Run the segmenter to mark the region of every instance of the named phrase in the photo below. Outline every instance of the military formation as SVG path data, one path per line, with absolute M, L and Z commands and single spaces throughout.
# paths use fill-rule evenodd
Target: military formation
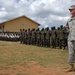
M 49 27 L 45 28 L 43 28 L 40 30 L 39 28 L 35 29 L 33 28 L 32 30 L 28 29 L 20 29 L 20 32 L 0 32 L 0 40 L 5 41 L 10 41 L 15 42 L 20 41 L 21 44 L 32 45 L 43 47 L 55 48 L 59 48 L 62 49 L 63 47 L 63 49 L 67 48 L 67 42 L 68 34 L 66 28 L 66 26 L 65 28 L 62 24 L 61 26 L 57 28 L 53 27 L 52 26 L 50 30 Z
M 20 37 L 19 33 L 15 32 L 0 32 L 0 40 L 5 41 L 10 41 L 15 42 L 20 41 Z
M 39 28 L 30 30 L 31 29 L 26 30 L 28 29 L 20 29 L 20 43 L 28 45 L 32 45 L 44 47 L 58 48 L 63 49 L 61 48 L 65 49 L 67 46 L 67 40 L 68 36 L 67 31 L 65 26 L 64 28 L 62 24 L 61 26 L 56 29 L 55 27 L 51 27 L 51 31 L 49 28 L 50 27 L 44 28 L 43 28 L 40 30 Z

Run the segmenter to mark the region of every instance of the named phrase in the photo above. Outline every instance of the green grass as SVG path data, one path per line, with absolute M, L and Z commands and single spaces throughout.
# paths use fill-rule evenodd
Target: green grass
M 0 41 L 0 65 L 3 65 L 1 64 L 6 65 L 11 65 L 22 64 L 26 62 L 33 61 L 34 61 L 43 66 L 55 66 L 60 65 L 58 66 L 63 66 L 67 65 L 68 57 L 68 50 L 57 49 L 47 48 L 34 46 L 21 44 L 18 42 L 10 42 Z

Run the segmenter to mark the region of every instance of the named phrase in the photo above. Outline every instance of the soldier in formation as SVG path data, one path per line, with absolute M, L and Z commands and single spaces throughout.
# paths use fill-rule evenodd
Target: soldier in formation
M 56 44 L 57 36 L 56 28 L 54 27 L 52 27 L 51 30 L 51 42 L 52 48 L 56 48 Z

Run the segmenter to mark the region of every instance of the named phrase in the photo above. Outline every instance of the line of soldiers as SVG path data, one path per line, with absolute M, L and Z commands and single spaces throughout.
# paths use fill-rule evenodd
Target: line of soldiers
M 20 33 L 16 32 L 0 32 L 0 40 L 5 41 L 10 41 L 15 42 L 20 41 Z
M 38 29 L 34 30 L 36 29 L 32 29 L 31 32 L 29 28 L 28 31 L 24 29 L 20 29 L 20 34 L 21 38 L 20 36 L 20 42 L 24 44 L 35 45 L 39 46 L 50 47 L 50 33 L 49 28 L 46 28 L 44 31 L 44 27 L 40 32 L 39 27 Z M 47 33 L 47 34 L 46 35 L 46 33 Z
M 51 29 L 51 35 L 52 33 L 51 38 L 52 47 L 54 48 L 59 47 L 60 49 L 64 48 L 64 50 L 67 46 L 67 44 L 68 34 L 65 26 L 64 28 L 62 24 L 61 26 L 56 29 L 57 28 L 53 27 Z
M 68 33 L 67 35 L 66 27 L 62 27 L 64 26 L 62 25 L 56 29 L 55 27 L 52 27 L 50 31 L 49 27 L 45 28 L 46 29 L 42 28 L 41 31 L 38 27 L 38 29 L 34 29 L 30 30 L 31 29 L 26 30 L 24 29 L 20 29 L 20 42 L 24 44 L 33 45 L 35 45 L 45 47 L 49 47 L 56 48 L 57 47 L 62 48 L 63 46 L 64 50 L 67 46 L 67 39 Z

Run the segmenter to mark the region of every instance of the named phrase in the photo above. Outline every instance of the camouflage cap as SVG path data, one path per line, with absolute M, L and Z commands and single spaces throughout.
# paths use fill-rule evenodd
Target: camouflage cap
M 74 9 L 75 9 L 75 5 L 71 5 L 73 6 L 70 6 L 69 10 Z

